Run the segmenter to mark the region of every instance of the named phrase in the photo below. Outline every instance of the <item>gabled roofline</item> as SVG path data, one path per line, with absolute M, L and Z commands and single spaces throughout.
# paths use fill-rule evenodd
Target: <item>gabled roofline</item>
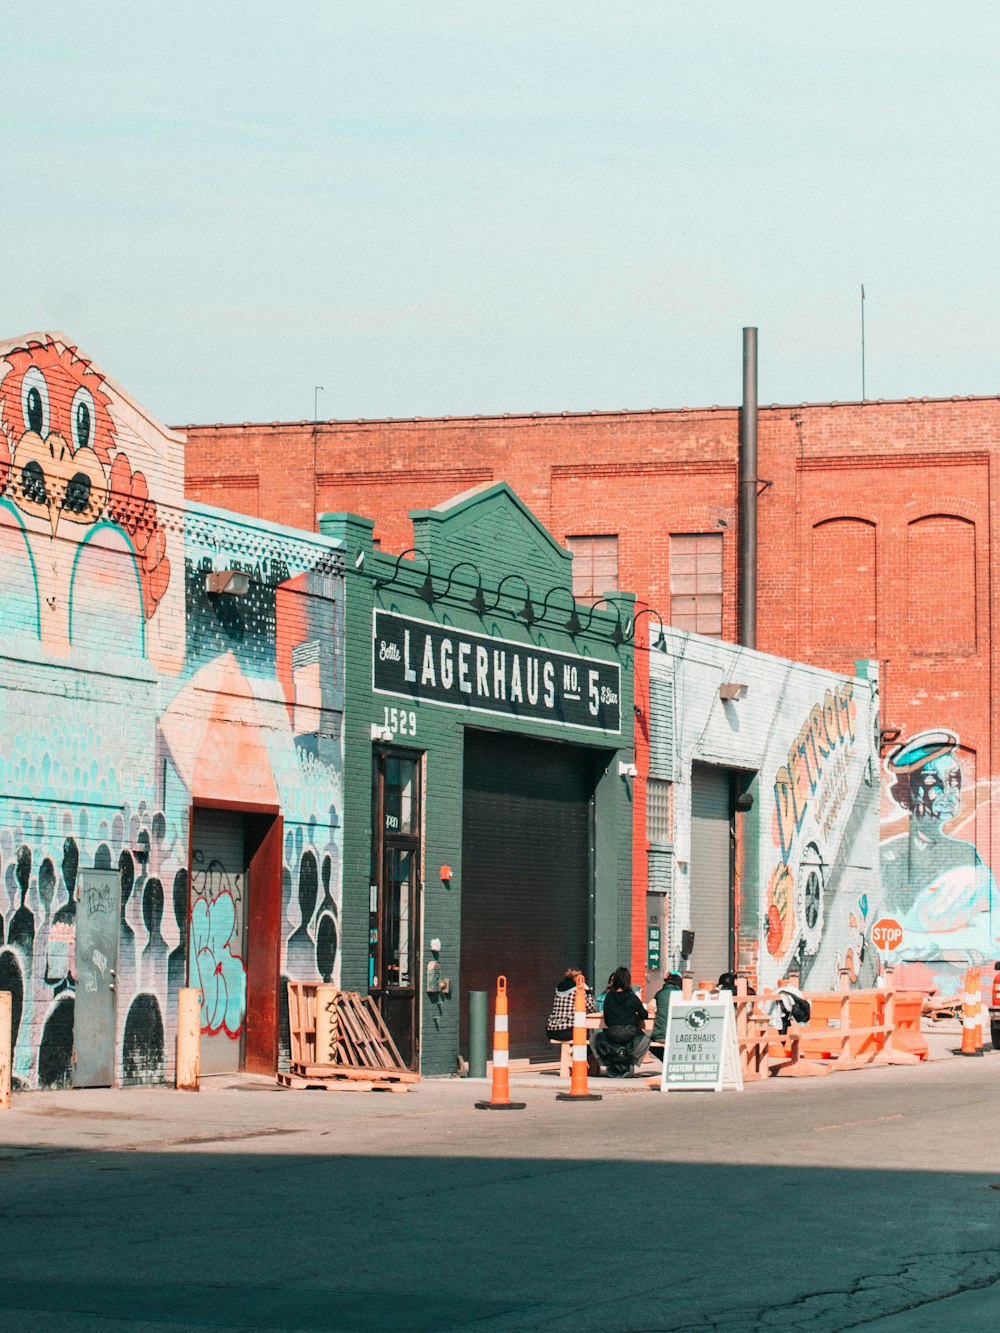
M 450 520 L 462 513 L 503 495 L 520 511 L 560 560 L 572 562 L 572 554 L 560 545 L 532 511 L 520 498 L 505 480 L 491 483 L 481 483 L 429 509 L 417 509 L 410 511 L 408 516 L 414 526 L 415 538 L 417 523 L 441 524 Z

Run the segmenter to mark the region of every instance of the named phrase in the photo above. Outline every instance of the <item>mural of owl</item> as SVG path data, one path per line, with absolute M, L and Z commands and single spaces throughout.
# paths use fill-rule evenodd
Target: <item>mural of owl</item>
M 76 350 L 50 337 L 9 348 L 0 362 L 0 497 L 14 505 L 26 533 L 55 540 L 70 537 L 70 548 L 86 541 L 100 525 L 111 525 L 120 532 L 132 554 L 141 597 L 142 618 L 151 619 L 171 580 L 166 538 L 142 471 L 134 471 L 126 453 L 118 444 L 104 379 Z M 76 558 L 61 542 L 54 561 Z M 39 563 L 37 545 L 33 547 L 35 564 Z

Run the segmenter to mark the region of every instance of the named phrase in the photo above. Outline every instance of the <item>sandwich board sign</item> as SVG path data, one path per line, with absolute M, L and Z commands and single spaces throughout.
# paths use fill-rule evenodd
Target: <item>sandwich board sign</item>
M 660 1090 L 664 1092 L 683 1089 L 720 1091 L 726 1089 L 744 1090 L 736 1032 L 734 1003 L 727 991 L 719 999 L 671 997 L 666 1034 Z

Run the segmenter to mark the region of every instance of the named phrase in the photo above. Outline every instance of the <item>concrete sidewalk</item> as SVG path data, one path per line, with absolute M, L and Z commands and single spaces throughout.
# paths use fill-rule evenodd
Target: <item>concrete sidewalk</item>
M 0 1113 L 0 1162 L 16 1156 L 63 1151 L 135 1151 L 251 1144 L 278 1147 L 274 1140 L 342 1123 L 411 1121 L 443 1114 L 462 1114 L 490 1097 L 490 1080 L 459 1078 L 423 1080 L 402 1093 L 284 1089 L 270 1077 L 243 1074 L 205 1077 L 197 1094 L 161 1087 L 14 1092 L 12 1110 Z M 740 1101 L 783 1101 L 835 1082 L 862 1096 L 867 1079 L 881 1086 L 937 1083 L 944 1067 L 955 1066 L 956 1077 L 978 1065 L 1000 1068 L 1000 1057 L 989 1051 L 983 1060 L 965 1060 L 953 1054 L 959 1032 L 929 1033 L 930 1059 L 919 1066 L 864 1069 L 812 1079 L 772 1079 L 746 1083 L 743 1094 L 723 1093 L 717 1096 L 734 1102 L 732 1114 L 738 1120 Z M 603 1103 L 586 1103 L 578 1107 L 556 1102 L 556 1093 L 568 1091 L 569 1080 L 560 1077 L 556 1066 L 513 1067 L 510 1074 L 511 1100 L 524 1101 L 533 1114 L 558 1108 L 559 1115 L 578 1115 Z M 649 1088 L 658 1080 L 658 1064 L 648 1064 L 642 1074 L 628 1079 L 590 1078 L 590 1090 L 615 1109 L 614 1116 L 632 1116 L 639 1103 L 693 1098 L 700 1103 L 716 1095 L 673 1092 L 665 1097 Z M 520 1112 L 478 1112 L 481 1119 L 516 1119 Z

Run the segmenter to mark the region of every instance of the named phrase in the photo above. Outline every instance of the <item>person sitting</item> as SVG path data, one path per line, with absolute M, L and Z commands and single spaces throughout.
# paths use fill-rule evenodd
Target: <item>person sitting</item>
M 631 987 L 631 975 L 626 967 L 618 967 L 609 980 L 603 1011 L 605 1026 L 591 1034 L 591 1049 L 611 1077 L 627 1077 L 641 1061 L 651 1041 L 644 1029 L 647 1011 Z
M 650 1051 L 659 1060 L 663 1061 L 670 1002 L 672 997 L 682 992 L 682 979 L 679 973 L 671 972 L 664 977 L 661 987 L 654 996 L 655 1012 L 654 1026 L 650 1035 Z
M 597 1013 L 592 990 L 587 984 L 583 973 L 579 968 L 571 967 L 566 970 L 564 977 L 557 983 L 552 1007 L 546 1024 L 547 1034 L 550 1040 L 564 1042 L 572 1040 L 576 988 L 581 983 L 585 988 L 586 1013 L 590 1014 Z

